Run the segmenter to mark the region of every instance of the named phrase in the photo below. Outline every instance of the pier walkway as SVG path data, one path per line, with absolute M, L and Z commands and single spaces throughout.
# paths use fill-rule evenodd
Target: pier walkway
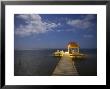
M 68 53 L 64 53 L 64 54 L 57 65 L 52 75 L 55 76 L 77 76 L 78 74 L 78 73 L 75 67 L 74 62 L 72 59 L 73 58 L 70 58 Z

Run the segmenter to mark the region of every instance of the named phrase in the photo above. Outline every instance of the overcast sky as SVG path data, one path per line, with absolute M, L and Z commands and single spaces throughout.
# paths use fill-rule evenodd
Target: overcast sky
M 97 48 L 97 15 L 93 14 L 15 14 L 14 17 L 14 29 L 15 41 L 14 39 L 15 45 L 15 49 L 23 50 L 24 49 L 31 49 L 48 48 L 66 48 L 68 42 L 72 41 L 77 42 L 80 46 L 82 48 Z

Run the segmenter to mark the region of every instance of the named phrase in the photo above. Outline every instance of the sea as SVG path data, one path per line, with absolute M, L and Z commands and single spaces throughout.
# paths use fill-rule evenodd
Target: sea
M 39 49 L 37 50 L 15 50 L 14 53 L 14 76 L 51 76 L 54 70 L 60 59 L 59 57 L 55 57 L 51 54 L 54 53 L 57 49 Z M 79 74 L 78 76 L 97 76 L 97 49 L 80 49 L 80 53 L 86 54 L 87 56 L 85 58 L 81 59 L 77 59 L 73 60 L 75 64 L 77 70 Z M 64 51 L 67 49 L 59 49 L 60 50 L 64 50 Z

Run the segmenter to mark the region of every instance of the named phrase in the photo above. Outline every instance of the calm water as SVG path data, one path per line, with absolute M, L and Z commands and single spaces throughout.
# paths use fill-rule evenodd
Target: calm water
M 75 65 L 79 74 L 82 76 L 97 76 L 97 50 L 95 49 L 90 49 L 92 50 L 88 49 L 90 50 L 85 49 L 87 50 L 81 50 L 82 53 L 87 54 L 87 58 L 85 59 L 79 60 L 75 60 Z
M 54 70 L 54 69 L 56 65 L 59 61 L 59 58 L 54 57 L 53 58 L 52 53 L 56 51 L 56 49 L 52 49 L 50 50 L 21 50 L 23 51 L 19 50 L 20 51 L 16 50 L 15 49 L 14 58 L 14 75 L 17 76 L 50 76 Z M 79 60 L 75 60 L 75 65 L 77 69 L 77 70 L 81 76 L 92 76 L 97 75 L 97 52 L 94 48 L 94 50 L 89 50 L 85 49 L 87 50 L 81 50 L 81 52 L 88 55 L 86 59 Z

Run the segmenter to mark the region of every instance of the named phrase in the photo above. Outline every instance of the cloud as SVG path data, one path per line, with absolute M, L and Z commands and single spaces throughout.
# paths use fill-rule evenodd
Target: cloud
M 94 19 L 95 18 L 94 15 L 86 15 L 84 19 L 84 20 L 89 21 Z
M 79 19 L 69 20 L 67 22 L 68 25 L 81 29 L 86 29 L 92 27 L 94 24 L 90 21 L 94 19 L 94 15 L 86 15 L 83 19 Z
M 58 24 L 51 22 L 46 22 L 42 21 L 42 19 L 40 15 L 34 14 L 20 14 L 22 15 L 18 15 L 17 18 L 19 18 L 23 19 L 26 24 L 25 25 L 21 24 L 18 28 L 15 29 L 15 34 L 17 35 L 24 36 L 28 36 L 34 34 L 38 34 L 45 33 L 51 31 L 55 28 L 60 25 L 58 22 Z
M 42 39 L 39 38 L 36 40 L 40 41 Z
M 90 34 L 86 34 L 82 36 L 85 38 L 93 38 L 94 36 Z
M 65 31 L 70 32 L 75 32 L 75 29 L 68 29 Z

